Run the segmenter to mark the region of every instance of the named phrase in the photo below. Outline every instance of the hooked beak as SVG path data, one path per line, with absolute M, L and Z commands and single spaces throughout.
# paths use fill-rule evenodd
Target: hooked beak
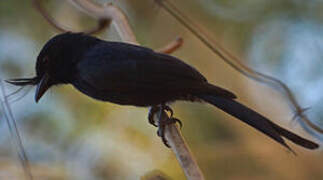
M 36 104 L 40 99 L 45 93 L 47 91 L 51 85 L 49 81 L 49 76 L 48 74 L 44 74 L 43 76 L 37 85 L 37 87 L 35 95 L 35 98 Z

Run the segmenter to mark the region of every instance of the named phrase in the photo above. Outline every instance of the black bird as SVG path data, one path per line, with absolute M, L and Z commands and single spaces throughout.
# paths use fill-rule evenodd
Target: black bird
M 49 40 L 43 48 L 37 58 L 36 69 L 36 74 L 35 78 L 14 79 L 6 81 L 12 84 L 20 86 L 29 85 L 37 85 L 35 100 L 37 103 L 47 90 L 54 85 L 67 84 L 71 84 L 77 89 L 83 93 L 95 99 L 123 105 L 130 105 L 146 107 L 151 106 L 153 110 L 149 117 L 152 124 L 152 117 L 156 109 L 162 108 L 166 110 L 170 110 L 166 104 L 178 100 L 207 102 L 217 107 L 262 132 L 290 150 L 291 150 L 282 137 L 284 137 L 301 146 L 308 149 L 317 149 L 319 145 L 303 138 L 283 128 L 272 122 L 265 117 L 235 100 L 236 96 L 229 91 L 211 84 L 207 82 L 206 78 L 194 68 L 180 60 L 171 56 L 155 52 L 153 50 L 143 47 L 125 43 L 104 41 L 81 33 L 72 33 L 68 32 L 56 36 Z

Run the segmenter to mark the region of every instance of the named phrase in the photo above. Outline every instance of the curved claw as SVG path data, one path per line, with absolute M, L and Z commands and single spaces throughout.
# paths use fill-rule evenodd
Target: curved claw
M 157 132 L 158 136 L 160 136 L 163 142 L 166 147 L 170 148 L 170 145 L 168 143 L 166 138 L 165 137 L 165 129 L 166 125 L 177 123 L 179 123 L 181 129 L 183 125 L 182 123 L 179 119 L 175 118 L 168 118 L 164 120 L 162 120 L 159 122 L 159 126 L 157 127 L 159 127 Z
M 160 138 L 161 136 L 162 141 L 166 147 L 170 148 L 170 146 L 165 136 L 165 131 L 166 125 L 177 123 L 181 126 L 179 127 L 182 128 L 183 126 L 182 122 L 178 119 L 173 117 L 174 112 L 173 111 L 169 106 L 165 105 L 160 105 L 162 106 L 152 106 L 149 110 L 149 111 L 148 117 L 149 123 L 156 127 L 158 127 L 157 134 Z M 161 110 L 163 110 L 166 114 L 165 110 L 166 111 L 170 112 L 170 118 L 166 113 L 167 118 L 160 118 L 158 119 L 158 123 L 157 125 L 154 119 L 155 114 L 159 112 Z
M 160 138 L 161 137 L 163 143 L 166 147 L 170 148 L 170 145 L 169 145 L 167 140 L 165 136 L 165 126 L 163 127 L 159 127 L 158 132 L 157 130 L 157 134 Z
M 154 118 L 155 114 L 161 109 L 157 106 L 153 106 L 149 109 L 148 118 L 148 122 L 152 125 L 156 127 L 158 127 L 157 123 L 156 125 L 155 122 Z
M 171 147 L 168 143 L 168 142 L 165 137 L 166 136 L 163 136 L 161 137 L 163 142 L 166 147 L 171 148 Z
M 154 120 L 150 120 L 149 118 L 149 123 L 155 127 L 158 127 L 158 125 L 156 125 Z
M 181 122 L 182 121 L 176 118 L 170 118 L 175 122 L 173 123 L 178 123 L 180 125 L 180 129 L 182 129 L 183 125 L 183 123 Z

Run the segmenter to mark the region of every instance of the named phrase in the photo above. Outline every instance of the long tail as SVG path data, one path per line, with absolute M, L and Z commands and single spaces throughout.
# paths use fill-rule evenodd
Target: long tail
M 198 95 L 198 97 L 207 102 L 219 108 L 225 112 L 235 117 L 253 127 L 267 135 L 291 151 L 294 152 L 286 143 L 282 137 L 284 137 L 301 146 L 308 149 L 315 149 L 319 147 L 319 145 L 313 142 L 303 138 L 279 126 L 260 114 L 247 107 L 232 99 L 220 97 L 209 95 Z

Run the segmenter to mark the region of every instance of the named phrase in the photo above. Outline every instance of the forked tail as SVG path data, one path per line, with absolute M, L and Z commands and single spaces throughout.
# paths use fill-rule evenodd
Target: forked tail
M 290 140 L 296 144 L 308 149 L 315 149 L 319 147 L 319 145 L 309 140 L 303 138 L 287 130 L 272 122 L 268 119 L 260 114 L 232 99 L 215 96 L 209 95 L 198 95 L 198 97 L 207 102 L 219 108 L 225 112 L 231 115 L 253 127 L 267 135 L 291 151 L 294 152 L 286 143 L 282 137 L 284 137 Z

